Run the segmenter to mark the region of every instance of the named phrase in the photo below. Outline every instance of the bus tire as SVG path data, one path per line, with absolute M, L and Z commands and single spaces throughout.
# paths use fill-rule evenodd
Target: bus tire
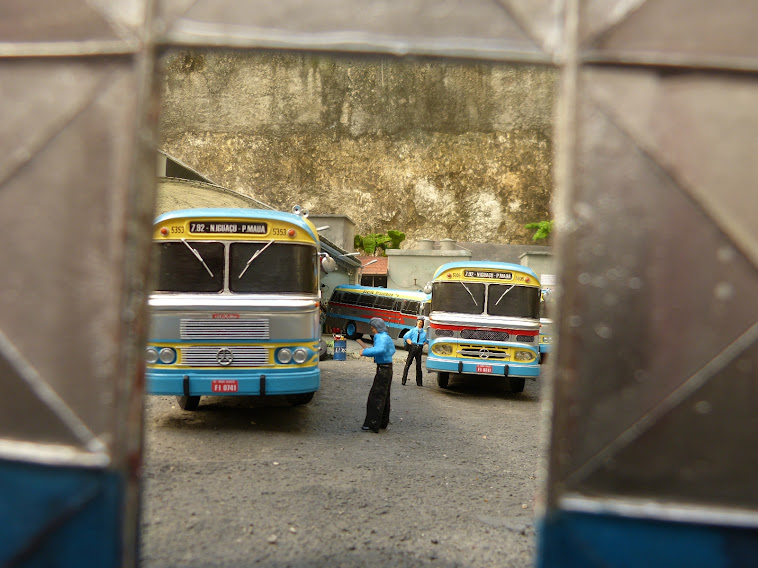
M 448 387 L 449 379 L 449 372 L 438 372 L 437 375 L 437 382 L 439 387 L 445 389 Z
M 200 400 L 200 396 L 176 396 L 177 402 L 180 408 L 186 411 L 194 411 L 198 408 Z
M 326 343 L 323 339 L 319 339 L 319 360 L 322 361 L 326 360 L 328 356 L 328 348 Z
M 295 406 L 303 405 L 307 404 L 312 400 L 314 396 L 314 391 L 309 393 L 297 394 L 290 395 L 286 395 L 286 399 L 290 405 Z
M 525 385 L 525 378 L 512 377 L 508 379 L 511 392 L 515 393 L 519 393 L 523 392 Z
M 356 340 L 362 338 L 363 334 L 358 333 L 356 323 L 351 321 L 346 324 L 344 335 L 351 340 Z

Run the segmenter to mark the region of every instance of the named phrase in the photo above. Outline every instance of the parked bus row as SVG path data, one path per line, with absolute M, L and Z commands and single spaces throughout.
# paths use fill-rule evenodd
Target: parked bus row
M 439 267 L 424 293 L 360 286 L 339 286 L 334 289 L 327 308 L 326 323 L 328 329 L 340 332 L 352 340 L 370 332 L 369 322 L 372 317 L 379 317 L 386 321 L 392 338 L 402 338 L 414 325 L 418 316 L 428 316 L 430 331 L 429 354 L 426 361 L 427 371 L 436 372 L 438 385 L 447 389 L 450 373 L 486 375 L 505 378 L 513 392 L 523 392 L 526 379 L 537 379 L 540 374 L 540 364 L 550 347 L 551 337 L 540 333 L 542 319 L 545 304 L 538 276 L 529 267 L 508 263 L 467 261 L 451 263 Z
M 320 386 L 319 351 L 321 332 L 319 287 L 320 271 L 333 269 L 334 263 L 323 262 L 317 230 L 303 215 L 256 209 L 194 209 L 169 212 L 155 219 L 153 236 L 156 268 L 154 290 L 149 299 L 151 322 L 146 355 L 146 387 L 148 394 L 175 395 L 181 408 L 194 411 L 204 395 L 283 395 L 293 404 L 307 404 Z M 354 340 L 371 333 L 370 319 L 378 316 L 386 322 L 391 338 L 401 340 L 423 315 L 430 323 L 430 341 L 426 369 L 437 374 L 439 387 L 446 388 L 451 373 L 489 375 L 506 379 L 514 392 L 522 392 L 526 380 L 539 378 L 539 364 L 551 345 L 548 333 L 540 334 L 540 317 L 545 332 L 550 322 L 543 311 L 548 302 L 535 272 L 518 264 L 467 261 L 442 265 L 424 292 L 350 285 L 336 286 L 328 302 L 324 327 Z

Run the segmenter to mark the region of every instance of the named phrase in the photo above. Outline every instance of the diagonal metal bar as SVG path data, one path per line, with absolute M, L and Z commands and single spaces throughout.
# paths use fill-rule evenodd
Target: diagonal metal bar
M 621 0 L 615 7 L 612 16 L 612 23 L 597 31 L 592 35 L 586 38 L 583 44 L 582 49 L 592 45 L 617 29 L 635 12 L 645 5 L 650 0 Z
M 163 14 L 159 24 L 155 24 L 161 26 L 156 31 L 157 40 L 160 42 L 160 36 L 167 33 L 174 25 L 176 21 L 180 20 L 186 16 L 195 6 L 201 2 L 201 0 L 193 0 L 183 10 L 173 14 L 170 20 L 167 18 L 168 14 Z M 159 4 L 161 0 L 156 0 Z
M 82 443 L 90 451 L 96 453 L 106 453 L 106 447 L 81 420 L 78 416 L 40 375 L 15 347 L 0 329 L 0 355 L 7 360 L 35 394 L 68 428 Z
M 721 371 L 749 347 L 758 341 L 758 322 L 756 322 L 734 341 L 677 388 L 641 417 L 614 440 L 608 444 L 567 477 L 567 483 L 579 481 L 603 466 L 607 459 L 612 456 L 638 438 L 653 426 L 670 411 L 678 406 L 695 392 L 711 378 Z
M 11 158 L 10 165 L 5 172 L 0 171 L 0 188 L 22 168 L 29 163 L 64 130 L 86 111 L 108 90 L 108 85 L 116 83 L 113 79 L 118 73 L 114 71 L 106 74 L 104 78 L 93 86 L 91 96 L 83 98 L 81 103 L 72 109 L 70 113 L 62 116 L 43 137 L 33 143 L 30 148 L 23 147 L 22 151 L 16 153 L 19 158 L 14 162 Z
M 545 51 L 539 38 L 534 35 L 532 28 L 525 23 L 513 10 L 512 6 L 505 0 L 494 0 L 495 4 L 501 7 L 511 21 L 515 23 L 517 27 L 526 37 L 530 39 L 532 43 L 542 51 Z
M 749 247 L 744 244 L 741 239 L 730 230 L 724 219 L 699 199 L 694 191 L 689 188 L 687 183 L 678 176 L 669 164 L 661 162 L 656 153 L 649 145 L 635 137 L 620 121 L 615 119 L 615 113 L 603 103 L 590 95 L 586 95 L 588 99 L 592 99 L 594 105 L 608 120 L 612 122 L 615 128 L 630 140 L 649 161 L 657 166 L 698 209 L 711 222 L 744 257 L 754 267 L 758 270 L 758 256 L 752 253 Z

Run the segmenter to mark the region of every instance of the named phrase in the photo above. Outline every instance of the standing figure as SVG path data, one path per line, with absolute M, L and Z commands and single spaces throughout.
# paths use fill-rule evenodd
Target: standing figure
M 408 354 L 403 373 L 402 380 L 402 385 L 406 384 L 408 372 L 413 360 L 416 359 L 416 380 L 417 386 L 422 386 L 422 365 L 421 358 L 424 344 L 428 344 L 427 332 L 423 329 L 424 325 L 424 318 L 420 317 L 417 321 L 417 326 L 405 335 L 404 339 L 408 346 Z
M 360 355 L 368 357 L 373 357 L 376 364 L 376 372 L 371 389 L 368 396 L 366 417 L 361 430 L 378 433 L 380 428 L 387 428 L 389 423 L 390 407 L 390 390 L 392 378 L 392 358 L 395 352 L 395 346 L 387 331 L 387 326 L 381 318 L 371 318 L 370 323 L 373 334 L 373 347 L 369 348 L 361 341 L 357 340 L 363 349 Z

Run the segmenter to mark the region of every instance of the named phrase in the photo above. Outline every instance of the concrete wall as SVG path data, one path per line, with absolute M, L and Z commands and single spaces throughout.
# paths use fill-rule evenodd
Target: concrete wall
M 418 291 L 423 289 L 426 284 L 431 281 L 436 270 L 442 265 L 449 262 L 469 260 L 471 256 L 468 251 L 460 250 L 413 250 L 391 249 L 387 251 L 388 263 L 388 281 L 387 288 L 394 288 Z
M 552 121 L 556 82 L 555 71 L 549 68 L 483 63 L 463 63 L 371 57 L 351 57 L 191 50 L 169 54 L 163 62 L 160 148 L 206 175 L 215 182 L 288 211 L 296 203 L 316 214 L 345 214 L 355 222 L 358 235 L 398 228 L 408 236 L 403 248 L 415 248 L 415 239 L 423 237 L 479 242 L 530 243 L 531 233 L 522 226 L 529 222 L 548 219 L 552 188 Z
M 319 234 L 325 236 L 334 244 L 349 252 L 354 252 L 355 223 L 350 218 L 343 215 L 326 215 L 310 214 L 309 219 L 318 227 L 328 226 L 329 228 L 318 232 Z
M 533 252 L 535 251 L 522 254 L 520 260 L 521 264 L 530 268 L 541 278 L 543 274 L 548 275 L 555 275 L 555 270 L 554 261 L 552 253 L 544 252 Z

